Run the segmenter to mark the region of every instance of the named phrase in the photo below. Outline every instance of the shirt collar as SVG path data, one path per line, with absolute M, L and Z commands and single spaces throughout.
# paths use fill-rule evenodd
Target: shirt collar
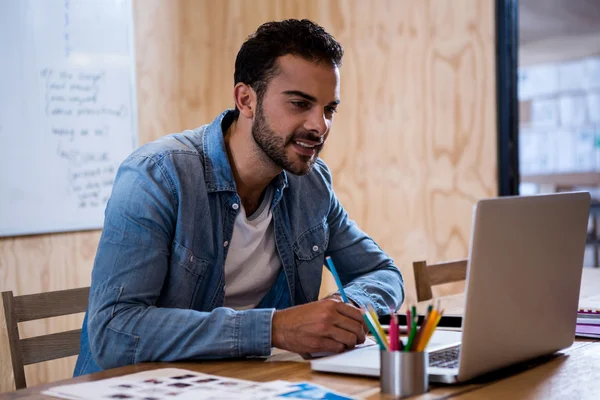
M 227 154 L 224 138 L 223 125 L 227 128 L 232 124 L 234 115 L 232 109 L 228 109 L 222 113 L 208 126 L 203 135 L 203 151 L 205 155 L 204 170 L 205 180 L 208 192 L 229 191 L 236 192 L 236 187 L 235 182 Z M 282 171 L 272 182 L 277 188 L 285 189 L 288 185 L 288 181 L 286 171 Z

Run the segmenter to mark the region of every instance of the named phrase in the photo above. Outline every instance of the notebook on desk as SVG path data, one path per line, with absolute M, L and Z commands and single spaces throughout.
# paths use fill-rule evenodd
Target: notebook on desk
M 577 314 L 576 336 L 580 337 L 595 338 L 600 338 L 600 310 L 592 309 L 580 309 Z
M 457 336 L 437 332 L 428 349 L 430 356 L 428 372 L 430 381 L 450 383 L 459 382 L 517 363 L 552 353 L 571 345 L 574 340 L 590 200 L 589 193 L 562 193 L 549 195 L 498 198 L 479 201 L 475 206 L 467 270 L 464 316 L 462 322 L 462 335 L 457 343 Z M 312 369 L 318 371 L 379 376 L 379 351 L 377 345 L 310 362 Z

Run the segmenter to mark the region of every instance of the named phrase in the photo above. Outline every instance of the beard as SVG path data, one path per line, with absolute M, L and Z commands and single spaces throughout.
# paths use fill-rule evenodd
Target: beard
M 322 148 L 322 143 L 316 150 L 315 155 L 311 157 L 298 155 L 299 160 L 295 161 L 289 158 L 286 151 L 286 146 L 295 140 L 304 139 L 316 142 L 322 142 L 322 138 L 319 136 L 304 130 L 295 132 L 284 138 L 280 136 L 271 128 L 264 115 L 261 102 L 259 100 L 255 119 L 252 124 L 251 132 L 254 140 L 266 156 L 276 165 L 286 171 L 296 175 L 305 175 L 309 173 L 314 165 Z

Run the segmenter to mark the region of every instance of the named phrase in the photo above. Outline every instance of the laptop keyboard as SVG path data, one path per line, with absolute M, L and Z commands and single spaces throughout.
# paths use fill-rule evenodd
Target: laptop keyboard
M 458 368 L 459 363 L 460 346 L 450 348 L 446 349 L 433 353 L 429 354 L 429 367 L 450 368 Z

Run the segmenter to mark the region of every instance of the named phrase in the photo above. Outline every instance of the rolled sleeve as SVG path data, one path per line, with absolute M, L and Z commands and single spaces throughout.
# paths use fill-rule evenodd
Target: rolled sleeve
M 236 316 L 237 319 L 235 328 L 238 333 L 237 341 L 237 345 L 240 357 L 253 356 L 270 356 L 272 345 L 271 346 L 272 320 L 275 309 L 254 309 L 238 312 Z

